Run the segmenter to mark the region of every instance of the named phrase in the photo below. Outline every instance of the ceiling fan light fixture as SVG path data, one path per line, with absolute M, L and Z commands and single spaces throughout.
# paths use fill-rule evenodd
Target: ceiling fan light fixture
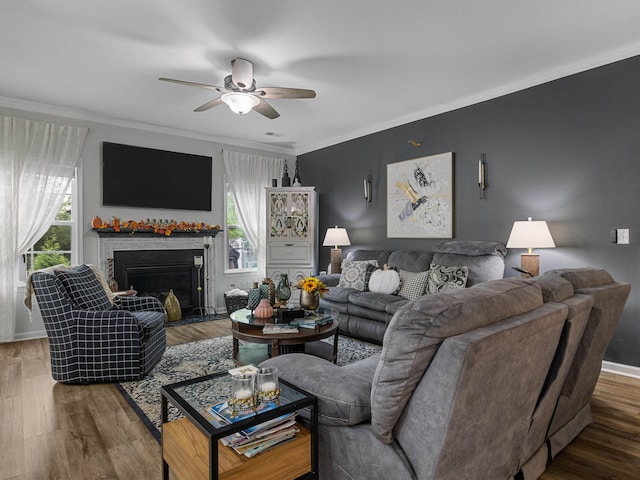
M 241 115 L 248 113 L 256 106 L 260 103 L 259 99 L 252 95 L 239 92 L 230 92 L 222 95 L 221 100 L 235 113 Z

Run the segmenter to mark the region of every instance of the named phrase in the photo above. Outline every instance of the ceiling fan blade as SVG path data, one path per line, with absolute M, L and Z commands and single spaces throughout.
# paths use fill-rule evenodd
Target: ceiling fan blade
M 261 98 L 257 98 L 259 99 L 259 104 L 252 109 L 270 119 L 274 119 L 279 117 L 280 115 L 274 108 Z
M 202 112 L 219 105 L 222 103 L 221 97 L 216 99 L 212 100 L 194 109 L 194 112 Z
M 264 87 L 256 90 L 256 93 L 261 94 L 262 97 L 276 99 L 292 99 L 315 98 L 317 93 L 313 90 L 293 88 L 275 87 Z
M 193 82 L 161 77 L 157 79 L 159 80 L 179 84 L 184 85 L 191 86 L 208 89 L 213 90 L 220 92 L 226 91 L 224 87 L 220 87 L 216 86 Z

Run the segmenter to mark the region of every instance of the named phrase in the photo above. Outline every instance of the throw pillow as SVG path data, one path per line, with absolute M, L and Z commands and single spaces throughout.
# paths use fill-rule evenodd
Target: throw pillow
M 438 265 L 431 263 L 429 273 L 428 271 L 427 292 L 428 294 L 432 294 L 459 288 L 463 288 L 466 286 L 468 275 L 468 267 L 464 266 L 446 266 Z
M 362 291 L 368 291 L 368 285 L 370 277 L 373 271 L 378 268 L 378 264 L 377 260 L 357 261 L 349 261 L 345 260 L 342 264 L 342 270 L 340 279 L 338 285 L 340 287 L 356 289 Z
M 91 268 L 85 265 L 81 265 L 71 270 L 57 270 L 54 272 L 61 282 L 68 293 L 73 303 L 78 309 L 85 310 L 110 310 L 113 306 L 103 286 L 100 282 Z
M 397 294 L 409 300 L 413 300 L 425 295 L 428 276 L 428 272 L 412 272 L 401 270 L 399 272 L 401 284 Z
M 372 292 L 384 294 L 393 294 L 397 292 L 400 286 L 400 278 L 398 273 L 395 269 L 390 269 L 385 263 L 384 268 L 375 270 L 371 275 L 369 282 L 369 290 Z

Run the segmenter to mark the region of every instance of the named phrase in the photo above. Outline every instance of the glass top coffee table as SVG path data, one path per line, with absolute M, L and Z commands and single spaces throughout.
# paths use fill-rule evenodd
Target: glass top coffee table
M 318 474 L 317 411 L 317 398 L 279 378 L 280 395 L 278 407 L 263 411 L 235 423 L 219 427 L 212 423 L 208 411 L 211 406 L 229 398 L 231 391 L 231 377 L 226 371 L 176 383 L 161 387 L 162 440 L 163 480 L 169 480 L 169 469 L 179 478 L 194 480 L 199 479 L 223 479 L 256 478 L 263 480 L 316 479 Z M 307 421 L 297 423 L 300 431 L 295 438 L 249 458 L 237 453 L 230 447 L 223 445 L 220 439 L 234 433 L 273 419 L 303 409 L 309 412 Z M 169 422 L 168 403 L 175 406 L 182 416 Z
M 305 353 L 324 358 L 334 363 L 337 361 L 338 335 L 338 329 L 337 312 L 329 309 L 322 311 L 333 318 L 333 323 L 313 329 L 299 327 L 298 333 L 263 333 L 263 327 L 267 324 L 275 324 L 275 318 L 263 319 L 251 317 L 251 311 L 245 308 L 236 311 L 231 314 L 233 343 L 233 360 L 237 365 L 256 364 L 256 365 L 267 358 L 287 353 Z M 333 345 L 319 340 L 333 336 Z M 240 349 L 239 341 L 247 342 Z

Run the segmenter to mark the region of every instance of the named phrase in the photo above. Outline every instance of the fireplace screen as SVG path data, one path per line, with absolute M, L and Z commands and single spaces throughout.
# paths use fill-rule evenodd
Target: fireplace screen
M 171 289 L 178 299 L 183 315 L 187 315 L 206 305 L 204 278 L 204 268 L 201 261 L 204 253 L 202 249 L 187 249 L 183 250 L 148 250 L 114 251 L 114 275 L 120 289 L 133 289 L 137 291 L 139 296 L 153 296 L 163 302 Z

